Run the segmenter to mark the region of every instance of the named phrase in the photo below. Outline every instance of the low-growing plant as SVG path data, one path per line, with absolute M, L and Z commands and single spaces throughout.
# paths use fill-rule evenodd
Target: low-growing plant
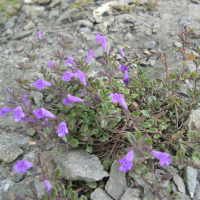
M 78 9 L 81 9 L 83 7 L 88 6 L 89 3 L 95 1 L 93 0 L 75 0 L 74 3 L 69 4 L 69 7 L 74 7 Z
M 102 158 L 105 170 L 109 169 L 111 162 L 115 159 L 119 159 L 119 170 L 125 173 L 129 170 L 129 176 L 135 179 L 140 177 L 151 186 L 153 194 L 158 198 L 164 197 L 171 199 L 178 194 L 172 193 L 172 184 L 166 188 L 160 186 L 159 176 L 162 180 L 171 179 L 169 175 L 165 174 L 161 175 L 155 174 L 155 179 L 152 184 L 146 179 L 145 175 L 153 171 L 148 165 L 149 160 L 154 157 L 158 160 L 160 166 L 172 164 L 176 166 L 184 163 L 200 170 L 200 156 L 196 149 L 200 141 L 194 127 L 189 132 L 182 126 L 192 109 L 198 106 L 200 92 L 197 86 L 199 81 L 198 70 L 200 63 L 200 48 L 192 47 L 192 42 L 187 42 L 190 37 L 200 37 L 200 35 L 195 34 L 192 29 L 188 30 L 184 26 L 184 31 L 178 35 L 183 47 L 175 48 L 182 56 L 182 72 L 178 75 L 168 72 L 167 52 L 160 52 L 152 55 L 148 50 L 144 49 L 142 58 L 135 53 L 131 61 L 126 57 L 124 51 L 120 48 L 120 53 L 123 59 L 117 68 L 115 62 L 117 57 L 111 50 L 107 50 L 105 36 L 95 35 L 95 40 L 101 44 L 104 52 L 102 57 L 96 60 L 105 68 L 98 73 L 104 78 L 100 80 L 94 77 L 88 77 L 84 76 L 91 67 L 90 63 L 91 58 L 97 56 L 90 49 L 86 59 L 76 60 L 71 55 L 67 55 L 66 50 L 71 47 L 72 42 L 62 36 L 58 43 L 60 49 L 51 53 L 56 61 L 51 60 L 46 66 L 42 66 L 39 72 L 43 74 L 43 78 L 33 82 L 33 86 L 24 78 L 25 74 L 31 67 L 30 62 L 39 58 L 35 50 L 42 48 L 43 39 L 40 30 L 36 35 L 36 42 L 31 42 L 33 51 L 23 53 L 28 61 L 19 64 L 23 71 L 22 77 L 15 79 L 20 88 L 16 91 L 6 88 L 11 97 L 9 108 L 2 107 L 0 113 L 3 117 L 9 112 L 13 112 L 13 119 L 17 122 L 23 120 L 24 123 L 32 124 L 33 127 L 42 138 L 36 142 L 29 141 L 29 145 L 43 145 L 47 151 L 53 148 L 57 154 L 76 148 L 84 149 L 89 153 L 102 154 L 106 151 L 110 152 Z M 60 179 L 60 169 L 56 169 L 52 178 L 47 175 L 48 170 L 42 162 L 39 153 L 36 163 L 31 163 L 27 161 L 17 161 L 13 168 L 17 172 L 23 173 L 34 165 L 40 168 L 42 172 L 33 174 L 33 176 L 39 176 L 44 183 L 46 190 L 41 199 L 74 199 L 81 193 L 81 200 L 85 200 L 96 187 L 96 182 L 90 183 L 76 182 L 76 188 L 71 182 L 67 183 Z M 162 62 L 166 72 L 164 79 L 151 80 L 147 75 L 148 71 L 143 69 L 138 65 L 143 58 L 147 61 L 154 57 Z M 29 95 L 23 92 L 23 88 L 37 89 L 54 96 L 54 103 L 50 106 L 42 107 L 35 105 Z M 187 89 L 188 101 L 182 98 L 179 94 L 183 80 L 189 80 L 194 82 L 194 89 Z M 193 62 L 197 70 L 192 72 L 186 71 L 186 63 L 189 59 Z M 36 190 L 17 199 L 38 199 Z M 119 147 L 127 152 L 126 156 L 119 151 Z M 186 46 L 191 49 L 191 53 L 186 53 Z M 193 52 L 199 55 L 198 61 Z M 131 66 L 135 67 L 131 75 Z M 119 73 L 123 73 L 123 77 L 119 77 Z

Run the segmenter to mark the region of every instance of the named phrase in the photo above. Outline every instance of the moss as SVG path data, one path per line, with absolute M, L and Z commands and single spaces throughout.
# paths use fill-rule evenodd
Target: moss
M 14 6 L 20 3 L 16 2 L 18 1 L 13 0 L 9 0 L 5 2 L 3 2 L 0 0 L 0 11 L 4 11 L 4 7 L 8 5 Z

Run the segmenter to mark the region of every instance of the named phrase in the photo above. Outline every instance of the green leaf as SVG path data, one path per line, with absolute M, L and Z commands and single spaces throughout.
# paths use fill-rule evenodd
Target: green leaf
M 56 189 L 54 188 L 52 188 L 50 194 L 51 199 L 53 200 L 55 198 L 56 194 Z
M 75 148 L 76 147 L 77 147 L 79 143 L 77 139 L 72 139 L 70 142 L 71 146 Z
M 95 182 L 90 182 L 86 184 L 87 186 L 93 189 L 95 189 L 97 187 L 97 183 Z
M 152 125 L 147 122 L 142 122 L 141 125 L 142 128 L 148 128 L 152 126 Z
M 192 90 L 189 88 L 187 88 L 187 94 L 192 97 L 194 98 L 194 96 Z
M 135 98 L 139 96 L 139 94 L 131 94 L 131 98 L 135 99 Z
M 64 185 L 62 183 L 61 188 L 61 194 L 63 198 L 66 197 L 66 194 Z
M 160 79 L 156 79 L 157 82 L 160 83 L 163 81 Z
M 190 131 L 189 134 L 189 139 L 190 141 L 194 141 L 196 138 L 196 131 Z
M 41 200 L 46 200 L 47 199 L 47 195 L 45 194 L 44 193 L 41 197 Z
M 158 130 L 157 128 L 151 128 L 147 130 L 150 132 L 154 132 Z
M 81 68 L 81 71 L 84 71 L 85 70 L 85 66 L 84 64 Z
M 137 129 L 134 135 L 135 135 L 135 139 L 138 140 L 141 138 L 141 132 Z
M 133 142 L 131 138 L 131 137 L 134 135 L 129 132 L 127 132 L 127 139 L 129 142 L 130 143 L 133 145 Z
M 81 196 L 80 200 L 87 200 L 87 197 L 85 195 L 81 195 Z
M 141 113 L 145 116 L 150 118 L 149 113 L 145 110 L 141 110 Z
M 55 149 L 55 153 L 59 155 L 60 153 L 61 155 L 61 151 L 60 147 L 56 147 Z
M 92 147 L 91 146 L 87 146 L 86 150 L 88 153 L 92 153 Z
M 54 172 L 55 176 L 58 178 L 60 175 L 60 169 L 56 169 Z
M 171 73 L 170 73 L 168 77 L 169 80 L 175 79 L 176 77 L 176 75 L 175 75 Z
M 75 200 L 76 198 L 76 193 L 72 190 L 70 194 L 71 198 L 71 200 Z
M 181 159 L 182 157 L 182 155 L 180 151 L 177 151 L 176 154 L 177 157 Z
M 102 98 L 103 96 L 103 92 L 100 88 L 98 91 L 98 93 Z
M 153 103 L 153 101 L 151 97 L 148 97 L 148 103 L 151 104 Z
M 154 120 L 152 119 L 145 121 L 152 125 L 154 124 Z
M 193 92 L 194 96 L 196 96 L 200 94 L 200 93 L 199 89 L 197 89 L 195 88 Z
M 173 185 L 171 184 L 169 185 L 168 185 L 166 189 L 166 193 L 168 194 L 172 191 L 173 187 Z
M 107 171 L 110 165 L 111 164 L 109 160 L 105 160 L 107 161 L 104 161 L 104 165 L 103 166 L 105 171 Z
M 28 79 L 25 79 L 25 81 L 24 79 L 22 83 L 25 84 L 28 82 Z
M 192 160 L 193 158 L 194 162 L 199 164 L 200 162 L 200 156 L 198 152 L 196 150 L 192 155 Z
M 158 185 L 159 181 L 158 177 L 157 179 L 156 177 L 153 181 L 153 185 L 155 186 Z
M 154 102 L 154 108 L 158 109 L 159 107 L 160 109 L 161 103 L 160 102 L 156 102 L 155 104 Z
M 195 80 L 197 77 L 197 75 L 193 70 L 192 75 L 193 80 Z
M 65 69 L 65 65 L 61 65 L 60 68 L 60 70 L 64 70 Z
M 109 97 L 107 97 L 103 99 L 104 101 L 104 102 L 108 103 L 112 102 L 112 99 Z
M 147 145 L 151 145 L 152 144 L 152 140 L 151 137 L 148 137 L 144 139 L 143 142 L 143 143 Z

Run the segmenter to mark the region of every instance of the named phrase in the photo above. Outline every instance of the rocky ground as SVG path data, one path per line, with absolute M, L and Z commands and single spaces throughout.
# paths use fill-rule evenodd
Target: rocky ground
M 102 56 L 102 48 L 95 42 L 94 35 L 98 33 L 106 37 L 107 49 L 112 48 L 120 61 L 119 48 L 122 48 L 128 58 L 132 58 L 134 51 L 141 55 L 143 47 L 153 53 L 170 50 L 181 45 L 177 34 L 183 30 L 183 25 L 187 25 L 188 29 L 192 27 L 198 35 L 200 31 L 200 5 L 198 0 L 165 0 L 159 1 L 158 5 L 151 10 L 145 9 L 145 6 L 137 6 L 134 10 L 135 0 L 119 0 L 120 6 L 129 5 L 133 9 L 129 12 L 118 11 L 108 6 L 108 1 L 103 0 L 101 1 L 90 2 L 87 7 L 82 7 L 78 10 L 69 6 L 74 0 L 23 0 L 15 10 L 15 15 L 6 20 L 2 20 L 0 26 L 0 107 L 5 106 L 6 108 L 9 97 L 6 92 L 5 86 L 13 89 L 17 88 L 14 78 L 20 77 L 22 72 L 17 63 L 25 61 L 22 52 L 31 50 L 30 40 L 35 41 L 35 34 L 40 30 L 44 38 L 46 38 L 43 49 L 37 51 L 38 55 L 45 55 L 32 63 L 33 69 L 25 75 L 30 84 L 42 76 L 38 71 L 41 65 L 46 65 L 49 61 L 54 59 L 51 55 L 52 50 L 58 48 L 57 43 L 60 36 L 68 37 L 73 41 L 73 45 L 68 49 L 68 55 L 71 55 L 78 60 L 82 57 L 86 57 L 88 48 L 92 49 L 98 56 Z M 131 179 L 127 182 L 124 173 L 119 172 L 117 162 L 113 163 L 109 175 L 104 169 L 97 157 L 93 155 L 89 155 L 82 151 L 74 151 L 67 155 L 62 154 L 54 159 L 53 153 L 43 157 L 48 159 L 52 168 L 59 166 L 65 179 L 82 180 L 87 182 L 96 181 L 104 186 L 94 190 L 91 196 L 91 200 L 105 200 L 110 199 L 133 200 L 153 200 L 154 198 L 147 184 L 141 179 Z M 36 153 L 39 149 L 33 146 L 27 146 L 27 142 L 37 140 L 37 135 L 32 128 L 27 126 L 22 123 L 13 123 L 12 114 L 5 117 L 0 117 L 0 190 L 6 191 L 11 199 L 24 189 L 35 187 L 41 196 L 43 185 L 38 180 L 31 177 L 31 170 L 24 174 L 14 173 L 12 167 L 17 160 L 28 160 L 34 162 Z M 200 199 L 200 184 L 197 178 L 197 171 L 191 167 L 183 166 L 176 167 L 170 166 L 157 168 L 157 173 L 166 173 L 170 175 L 169 180 L 162 181 L 160 185 L 165 187 L 171 183 L 173 184 L 173 191 L 179 194 L 175 199 L 187 200 L 194 196 L 195 200 Z M 152 59 L 147 62 L 143 61 L 140 63 L 141 67 L 149 70 L 149 78 L 160 78 L 165 76 L 165 69 L 159 61 Z M 167 57 L 170 72 L 178 75 L 182 68 L 181 55 L 173 50 Z M 35 102 L 42 105 L 53 100 L 51 96 L 47 96 L 41 92 L 32 91 L 31 95 Z M 102 66 L 93 59 L 91 61 L 92 67 L 88 75 L 91 76 L 102 77 L 97 73 Z M 187 87 L 193 87 L 188 80 L 183 86 L 182 93 L 186 93 Z M 156 175 L 148 173 L 145 178 L 151 183 Z M 194 71 L 194 66 L 192 61 L 189 61 L 187 70 Z M 194 46 L 199 46 L 200 40 L 193 38 Z M 12 8 L 8 5 L 3 12 L 8 12 Z M 113 0 L 110 4 L 114 6 L 119 4 Z M 73 164 L 78 162 L 76 170 Z M 87 168 L 79 168 L 79 166 L 87 166 Z M 92 164 L 90 165 L 84 165 L 85 162 Z M 142 4 L 147 0 L 140 0 Z M 110 176 L 105 180 L 102 178 Z

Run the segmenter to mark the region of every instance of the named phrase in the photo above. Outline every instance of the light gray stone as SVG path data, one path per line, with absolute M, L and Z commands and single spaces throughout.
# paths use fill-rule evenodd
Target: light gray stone
M 95 189 L 95 191 L 91 193 L 90 199 L 93 200 L 112 200 L 112 199 L 103 189 L 99 188 Z
M 24 31 L 16 34 L 14 38 L 15 39 L 17 39 L 15 40 L 21 39 L 27 36 L 32 33 L 32 30 L 28 30 L 30 31 Z
M 138 186 L 145 188 L 143 187 L 149 187 L 149 184 L 144 181 L 143 178 L 139 177 L 141 178 L 138 178 L 134 180 L 137 187 Z M 144 175 L 144 178 L 151 183 L 153 183 L 154 178 L 155 180 L 155 175 L 153 173 L 149 172 L 149 173 Z
M 178 42 L 175 42 L 174 45 L 176 47 L 182 47 L 182 43 Z
M 51 0 L 36 0 L 36 2 L 40 5 L 45 5 L 49 4 Z
M 35 27 L 35 25 L 31 20 L 24 28 L 24 30 L 29 30 Z
M 86 27 L 81 27 L 79 30 L 80 33 L 84 33 L 91 32 L 90 28 Z
M 191 0 L 191 2 L 196 4 L 200 4 L 200 1 L 198 0 Z
M 14 26 L 15 25 L 13 21 L 9 21 L 5 24 L 5 28 L 8 29 L 12 29 Z
M 172 166 L 168 165 L 170 166 L 165 165 L 163 166 L 158 165 L 159 168 L 164 170 L 168 173 L 172 175 L 174 175 L 178 173 L 178 170 Z
M 133 40 L 133 35 L 129 32 L 125 35 L 124 40 L 130 41 L 131 40 Z
M 152 60 L 151 59 L 150 64 L 152 67 L 155 65 L 156 61 L 157 60 Z
M 173 196 L 173 200 L 190 200 L 189 196 L 186 195 L 180 192 L 177 192 L 175 193 L 179 195 L 174 197 Z
M 59 10 L 53 10 L 49 12 L 49 19 L 56 18 L 54 17 L 59 17 L 60 13 L 59 14 Z
M 107 31 L 108 22 L 105 21 L 101 23 L 98 25 L 100 31 L 103 32 Z
M 51 2 L 47 7 L 47 9 L 50 9 L 55 7 L 59 5 L 60 5 L 61 1 L 62 0 L 55 0 Z
M 187 26 L 187 25 L 191 24 L 191 20 L 192 20 L 191 16 L 186 16 L 188 17 L 183 16 L 181 19 L 179 24 L 183 26 Z
M 151 41 L 144 43 L 144 47 L 147 49 L 151 49 L 155 47 L 156 43 L 155 41 Z
M 184 169 L 184 175 L 183 177 L 186 184 L 186 186 L 191 198 L 195 197 L 194 196 L 195 191 L 196 189 L 197 181 L 196 183 L 198 173 L 197 169 L 194 169 L 194 168 L 190 166 L 186 166 Z
M 67 153 L 63 153 L 59 155 L 55 158 L 55 163 L 57 164 L 57 168 L 60 168 L 62 177 L 68 180 L 82 180 L 86 182 L 90 182 L 102 180 L 104 177 L 108 177 L 110 175 L 105 171 L 104 171 L 100 161 L 99 160 L 95 155 L 92 155 L 83 150 L 72 150 L 74 151 L 69 151 L 67 155 L 65 154 Z
M 127 188 L 126 192 L 123 194 L 120 200 L 140 200 L 139 195 L 140 195 L 140 191 L 137 189 L 131 188 Z
M 197 180 L 197 185 L 195 193 L 193 200 L 199 200 L 200 198 L 200 185 L 198 181 Z
M 93 23 L 92 23 L 88 20 L 80 20 L 76 22 L 77 24 L 81 26 L 86 27 L 92 28 L 93 27 Z
M 34 91 L 32 91 L 30 95 L 34 100 L 35 104 L 40 104 L 40 103 L 43 98 L 43 93 Z
M 29 128 L 26 130 L 26 134 L 30 136 L 34 136 L 35 134 L 35 130 L 33 128 Z
M 19 146 L 15 144 L 11 144 L 7 146 L 3 148 L 2 148 L 1 152 L 2 156 L 2 160 L 7 163 L 10 163 L 14 161 L 19 155 L 23 154 L 24 151 L 19 148 Z
M 177 174 L 176 174 L 172 176 L 173 180 L 177 187 L 178 191 L 185 194 L 186 193 L 185 186 L 183 179 Z
M 54 99 L 54 96 L 51 94 L 50 94 L 45 98 L 45 102 L 49 103 L 50 102 Z
M 57 20 L 56 22 L 59 24 L 63 21 L 65 20 L 69 20 L 67 19 L 72 16 L 72 14 L 75 10 L 75 8 L 71 8 L 69 9 L 62 14 L 60 16 Z
M 125 173 L 121 171 L 119 171 L 119 165 L 117 161 L 114 161 L 111 167 L 110 175 L 109 179 L 106 184 L 105 188 L 108 194 L 114 198 L 115 200 L 119 200 L 124 192 L 127 186 L 125 175 Z
M 198 136 L 200 133 L 200 108 L 197 109 L 192 111 L 189 117 L 188 127 L 189 131 L 192 130 L 192 126 L 195 126 L 196 132 Z
M 119 0 L 118 3 L 122 6 L 128 5 L 129 3 L 133 3 L 137 0 Z

